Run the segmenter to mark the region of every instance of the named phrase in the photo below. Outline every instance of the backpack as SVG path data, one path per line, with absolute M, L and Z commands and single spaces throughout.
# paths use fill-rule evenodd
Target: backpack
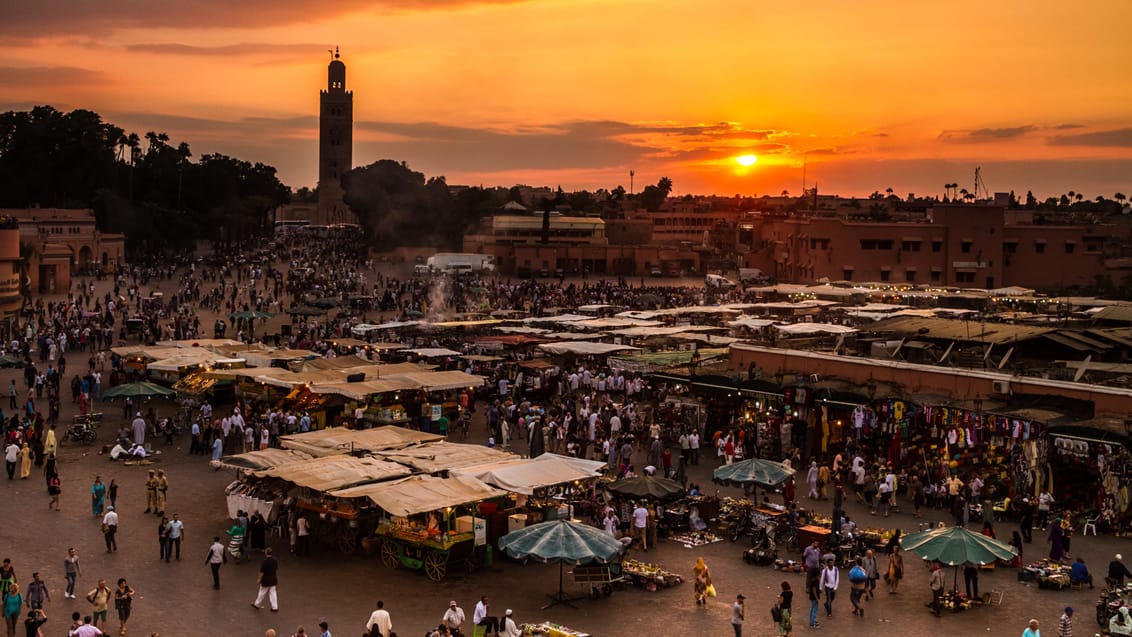
M 849 579 L 851 583 L 864 583 L 869 579 L 864 569 L 855 564 L 849 572 Z

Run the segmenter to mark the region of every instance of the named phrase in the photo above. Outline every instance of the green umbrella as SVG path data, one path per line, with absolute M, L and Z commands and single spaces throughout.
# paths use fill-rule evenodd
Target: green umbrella
M 288 311 L 288 313 L 293 316 L 297 315 L 304 316 L 316 316 L 324 314 L 327 310 L 306 306 L 297 306 Z
M 735 485 L 755 484 L 767 488 L 776 487 L 786 482 L 793 477 L 794 471 L 780 463 L 760 458 L 753 458 L 721 466 L 714 470 L 713 479 L 716 483 Z
M 595 562 L 608 563 L 623 552 L 623 546 L 620 542 L 604 531 L 585 524 L 564 520 L 553 520 L 532 525 L 506 535 L 498 539 L 498 547 L 508 555 L 518 559 L 534 558 L 544 562 L 558 561 L 560 566 L 559 591 L 550 597 L 553 601 L 542 609 L 561 603 L 573 606 L 563 589 L 563 564 L 568 563 L 576 565 Z
M 950 566 L 955 566 L 968 564 L 983 565 L 1000 560 L 1011 560 L 1016 554 L 1015 549 L 1010 545 L 984 535 L 970 531 L 962 527 L 950 527 L 905 535 L 900 542 L 904 549 L 926 560 L 937 561 Z
M 638 498 L 646 498 L 664 501 L 678 499 L 684 495 L 685 491 L 681 484 L 673 480 L 645 475 L 616 481 L 606 486 L 606 490 L 622 495 Z
M 339 302 L 336 298 L 330 297 L 320 297 L 309 301 L 309 304 L 316 307 L 328 309 L 339 306 Z
M 177 393 L 169 388 L 149 382 L 135 382 L 114 386 L 103 393 L 103 398 L 134 397 L 164 397 L 173 396 Z

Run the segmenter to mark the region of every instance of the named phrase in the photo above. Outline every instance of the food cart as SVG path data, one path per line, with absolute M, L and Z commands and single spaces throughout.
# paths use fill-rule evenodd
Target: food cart
M 487 542 L 485 520 L 474 516 L 480 501 L 506 497 L 506 493 L 469 476 L 452 476 L 445 478 L 423 475 L 418 475 L 391 482 L 372 484 L 335 491 L 329 495 L 339 498 L 366 498 L 382 512 L 382 518 L 372 534 L 381 540 L 381 561 L 390 568 L 404 567 L 415 570 L 423 570 L 428 578 L 438 582 L 444 579 L 450 566 L 461 566 L 470 571 L 478 564 L 490 562 L 490 548 Z M 460 509 L 467 509 L 472 515 L 456 516 Z

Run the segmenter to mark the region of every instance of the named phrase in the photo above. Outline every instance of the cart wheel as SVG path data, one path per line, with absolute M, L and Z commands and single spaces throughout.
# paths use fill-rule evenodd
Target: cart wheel
M 387 567 L 396 569 L 400 563 L 397 544 L 389 540 L 383 540 L 381 547 L 381 560 Z
M 446 572 L 447 554 L 434 551 L 431 551 L 425 555 L 425 572 L 429 579 L 438 582 L 444 579 Z
M 613 594 L 613 588 L 611 584 L 605 583 L 602 587 L 601 592 L 603 596 L 608 597 Z
M 355 530 L 348 525 L 343 525 L 339 532 L 339 535 L 336 541 L 337 546 L 342 553 L 348 555 L 355 553 L 357 549 L 357 536 Z
M 601 593 L 599 588 L 595 586 L 591 586 L 589 593 L 589 597 L 594 600 L 600 599 Z

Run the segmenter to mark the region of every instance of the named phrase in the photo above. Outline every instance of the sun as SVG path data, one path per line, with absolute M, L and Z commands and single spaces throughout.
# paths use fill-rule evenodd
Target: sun
M 742 166 L 747 167 L 753 166 L 758 160 L 757 156 L 752 154 L 745 154 L 735 158 L 735 161 Z

